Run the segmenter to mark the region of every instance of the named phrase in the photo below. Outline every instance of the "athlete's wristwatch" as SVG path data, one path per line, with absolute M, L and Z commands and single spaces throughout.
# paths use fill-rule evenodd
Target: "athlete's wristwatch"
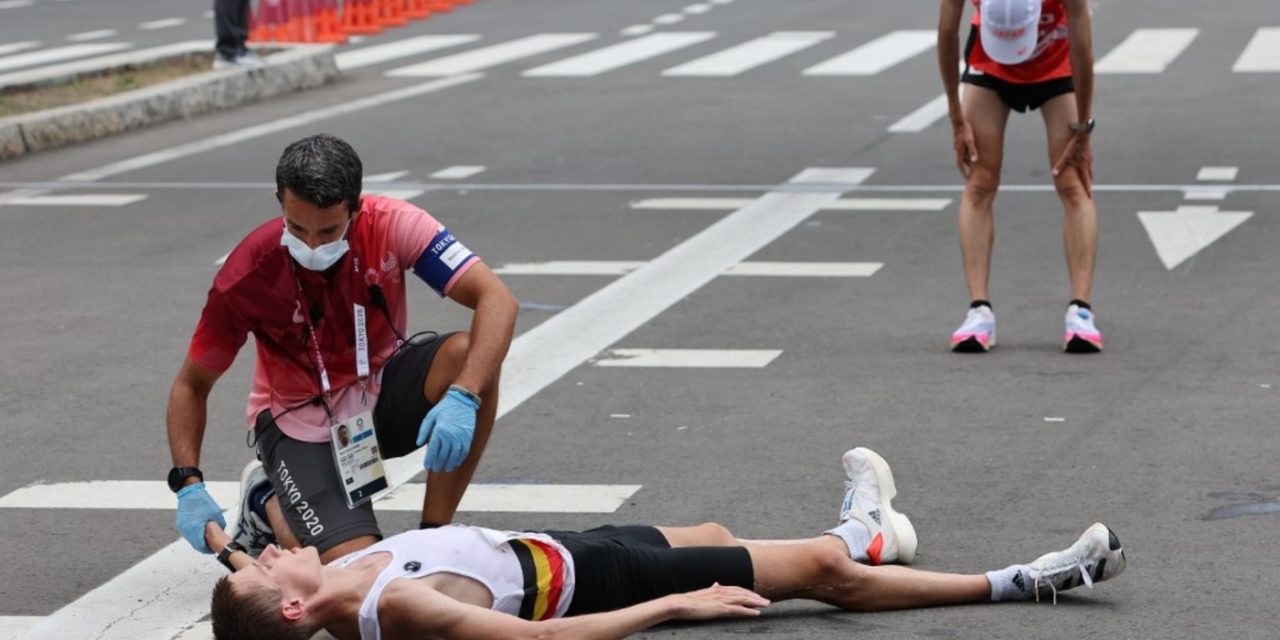
M 1090 134 L 1094 129 L 1096 124 L 1094 118 L 1090 118 L 1085 122 L 1079 122 L 1068 124 L 1069 130 L 1075 133 L 1081 133 Z
M 193 467 L 186 467 L 176 466 L 171 469 L 167 478 L 167 482 L 170 489 L 175 493 L 179 491 L 185 486 L 184 483 L 187 478 L 194 476 L 203 481 L 203 474 L 200 469 Z

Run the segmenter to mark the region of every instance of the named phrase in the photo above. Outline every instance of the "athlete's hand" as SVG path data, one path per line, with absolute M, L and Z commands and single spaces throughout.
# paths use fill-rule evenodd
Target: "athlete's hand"
M 1052 169 L 1052 173 L 1055 178 L 1069 167 L 1076 171 L 1089 198 L 1092 198 L 1093 166 L 1093 160 L 1090 134 L 1082 132 L 1073 132 L 1062 155 Z
M 221 509 L 208 493 L 203 482 L 198 482 L 184 487 L 177 493 L 178 505 L 176 517 L 176 527 L 186 541 L 196 550 L 205 554 L 213 553 L 205 541 L 205 527 L 207 522 L 216 522 L 219 527 L 226 528 L 226 523 Z
M 963 177 L 968 178 L 972 170 L 972 165 L 978 161 L 978 154 L 973 132 L 966 118 L 958 121 L 952 121 L 953 133 L 953 145 L 956 155 L 956 164 Z
M 688 620 L 703 620 L 727 617 L 751 617 L 760 615 L 760 610 L 769 605 L 770 601 L 754 592 L 740 587 L 724 586 L 717 583 L 710 587 L 696 591 L 673 595 L 677 619 Z
M 427 414 L 421 424 L 416 442 L 418 446 L 430 443 L 424 459 L 424 468 L 434 472 L 451 472 L 467 458 L 474 434 L 478 404 L 461 391 L 451 388 Z

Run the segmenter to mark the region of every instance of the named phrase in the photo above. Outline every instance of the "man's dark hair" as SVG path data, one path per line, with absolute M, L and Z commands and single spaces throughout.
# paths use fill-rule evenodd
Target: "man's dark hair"
M 276 169 L 277 197 L 283 199 L 286 188 L 298 197 L 321 208 L 326 208 L 345 202 L 349 213 L 354 213 L 359 207 L 359 198 L 362 187 L 363 168 L 360 158 L 348 143 L 332 135 L 318 134 L 294 142 L 287 146 L 279 159 Z
M 215 640 L 309 640 L 319 628 L 313 625 L 291 622 L 285 619 L 280 611 L 281 593 L 278 588 L 240 586 L 237 590 L 226 575 L 216 582 L 212 595 L 211 616 Z

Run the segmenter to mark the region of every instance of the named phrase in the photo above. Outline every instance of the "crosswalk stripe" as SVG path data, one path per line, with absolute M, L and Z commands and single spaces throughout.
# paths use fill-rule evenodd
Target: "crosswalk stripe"
M 605 351 L 593 364 L 599 367 L 687 368 L 764 368 L 781 354 L 782 350 L 704 349 L 651 349 L 619 348 Z
M 113 29 L 100 29 L 102 30 L 87 31 L 69 35 L 65 37 L 68 41 L 79 42 L 114 37 L 118 32 Z
M 1244 50 L 1232 67 L 1233 72 L 1241 73 L 1260 72 L 1280 72 L 1280 27 L 1264 27 L 1257 30 Z
M 949 205 L 952 200 L 944 198 L 841 198 L 824 205 L 822 210 L 871 211 L 941 211 Z M 731 210 L 742 208 L 753 201 L 748 198 L 655 198 L 636 201 L 629 205 L 634 209 L 712 210 Z
M 891 125 L 887 130 L 892 133 L 911 133 L 923 131 L 931 126 L 947 114 L 949 106 L 946 94 L 942 94 L 923 105 L 914 111 Z
M 44 617 L 34 616 L 0 616 L 0 640 L 6 640 L 22 638 L 26 631 L 35 626 Z
M 1234 181 L 1238 174 L 1238 167 L 1230 166 L 1205 166 L 1198 171 L 1196 180 L 1201 181 Z
M 41 44 L 40 41 L 21 41 L 23 42 L 18 42 L 0 45 L 0 56 L 3 56 L 37 47 Z
M 335 54 L 335 61 L 339 69 L 344 70 L 355 69 L 409 56 L 476 41 L 480 36 L 468 34 L 458 35 L 432 35 L 420 36 L 343 52 Z
M 774 277 L 869 277 L 883 267 L 883 263 L 858 262 L 743 262 L 730 266 L 723 275 Z M 627 274 L 645 265 L 645 261 L 583 261 L 560 260 L 534 263 L 509 263 L 493 270 L 500 275 L 597 276 L 618 276 Z
M 447 76 L 482 70 L 508 62 L 570 46 L 595 39 L 598 35 L 594 33 L 549 33 L 530 36 L 425 62 L 390 70 L 385 75 L 393 77 L 418 77 Z
M 642 487 L 637 485 L 521 484 L 477 483 L 469 486 L 458 509 L 464 512 L 582 513 L 612 513 Z M 149 481 L 95 481 L 31 485 L 14 491 L 0 498 L 0 508 L 40 509 L 173 510 L 176 503 L 165 482 Z M 419 483 L 407 483 L 375 501 L 375 508 L 384 511 L 421 511 L 426 486 Z M 234 481 L 210 481 L 205 483 L 207 491 L 221 505 L 230 506 L 229 519 L 233 519 L 239 500 L 239 483 Z
M 585 77 L 592 76 L 674 51 L 715 37 L 715 32 L 663 32 L 628 40 L 617 44 L 525 71 L 522 75 L 529 77 Z
M 100 43 L 96 44 L 79 44 L 37 51 L 0 58 L 0 71 L 42 64 L 81 57 L 85 57 L 129 48 L 133 43 Z
M 24 7 L 33 5 L 33 0 L 6 0 L 4 1 L 0 1 L 0 9 L 6 9 Z
M 818 32 L 777 32 L 663 71 L 664 76 L 720 77 L 733 76 L 807 48 L 834 36 L 834 32 L 822 31 Z
M 9 206 L 49 206 L 72 207 L 115 207 L 124 206 L 138 202 L 147 198 L 147 194 L 58 194 L 15 198 L 6 200 L 2 205 Z
M 1095 72 L 1101 74 L 1161 74 L 1191 43 L 1198 35 L 1200 29 L 1190 28 L 1140 28 L 1133 32 L 1095 64 Z
M 186 23 L 186 18 L 168 18 L 140 23 L 137 29 L 144 30 L 158 30 L 182 25 Z
M 861 76 L 874 75 L 936 46 L 936 33 L 931 30 L 899 30 L 876 39 L 841 55 L 804 70 L 805 76 Z
M 433 173 L 429 177 L 435 179 L 444 179 L 457 180 L 469 178 L 485 171 L 486 167 L 479 165 L 455 165 Z

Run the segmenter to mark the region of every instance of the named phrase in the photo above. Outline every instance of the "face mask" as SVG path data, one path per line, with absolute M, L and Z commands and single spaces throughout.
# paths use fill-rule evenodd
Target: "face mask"
M 310 248 L 306 243 L 289 232 L 287 228 L 284 229 L 281 241 L 281 245 L 286 247 L 293 259 L 306 269 L 314 271 L 324 271 L 337 262 L 350 248 L 345 236 L 350 224 L 349 222 L 347 228 L 340 239 L 319 246 L 314 249 Z

